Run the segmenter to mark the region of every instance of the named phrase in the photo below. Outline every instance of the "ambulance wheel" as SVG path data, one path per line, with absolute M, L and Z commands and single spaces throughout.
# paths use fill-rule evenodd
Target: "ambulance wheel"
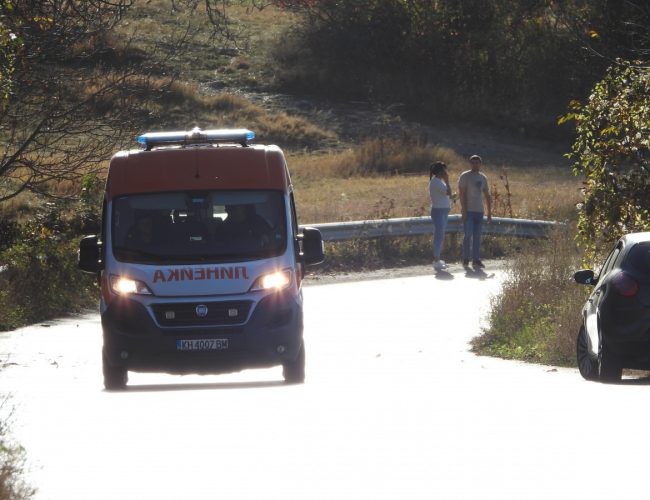
M 283 375 L 286 384 L 300 384 L 304 382 L 305 378 L 305 352 L 304 341 L 301 345 L 299 352 L 295 360 L 283 364 Z
M 125 389 L 128 381 L 128 371 L 125 367 L 110 365 L 104 352 L 102 358 L 104 383 L 105 389 L 111 391 L 121 390 Z

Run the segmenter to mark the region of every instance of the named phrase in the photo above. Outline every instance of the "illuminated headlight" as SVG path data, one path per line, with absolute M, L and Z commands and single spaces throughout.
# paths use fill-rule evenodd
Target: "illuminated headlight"
M 286 269 L 284 270 L 278 271 L 261 276 L 256 280 L 251 288 L 251 291 L 262 290 L 281 290 L 289 286 L 292 281 L 292 270 Z
M 110 275 L 110 285 L 113 292 L 119 295 L 139 294 L 142 295 L 152 295 L 151 290 L 142 281 L 120 276 Z

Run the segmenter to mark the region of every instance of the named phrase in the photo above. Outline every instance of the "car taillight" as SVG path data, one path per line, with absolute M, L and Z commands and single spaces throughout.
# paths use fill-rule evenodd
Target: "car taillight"
M 628 274 L 624 272 L 620 272 L 612 279 L 611 283 L 615 290 L 621 295 L 628 297 L 633 297 L 638 293 L 639 289 L 639 285 L 637 281 Z

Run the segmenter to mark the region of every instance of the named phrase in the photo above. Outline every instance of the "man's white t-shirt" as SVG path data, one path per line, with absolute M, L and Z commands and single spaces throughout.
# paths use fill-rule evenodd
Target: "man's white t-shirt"
M 461 174 L 458 182 L 459 190 L 465 189 L 466 193 L 465 200 L 465 207 L 468 212 L 484 212 L 483 197 L 483 193 L 486 193 L 489 197 L 489 187 L 487 177 L 481 172 L 475 172 L 471 170 L 467 170 Z

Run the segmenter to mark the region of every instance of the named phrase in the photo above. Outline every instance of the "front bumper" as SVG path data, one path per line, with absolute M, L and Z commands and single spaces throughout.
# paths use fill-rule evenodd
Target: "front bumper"
M 129 298 L 121 298 L 112 302 L 102 314 L 102 321 L 104 344 L 104 360 L 111 365 L 124 367 L 132 371 L 146 371 L 176 373 L 225 373 L 250 368 L 275 366 L 290 362 L 297 358 L 302 344 L 303 328 L 302 305 L 299 299 L 287 293 L 279 292 L 263 297 L 254 307 L 252 313 L 243 324 L 209 326 L 161 327 L 152 317 L 144 304 Z M 177 351 L 177 340 L 189 340 L 193 339 L 218 339 L 227 341 L 228 349 L 207 351 Z

